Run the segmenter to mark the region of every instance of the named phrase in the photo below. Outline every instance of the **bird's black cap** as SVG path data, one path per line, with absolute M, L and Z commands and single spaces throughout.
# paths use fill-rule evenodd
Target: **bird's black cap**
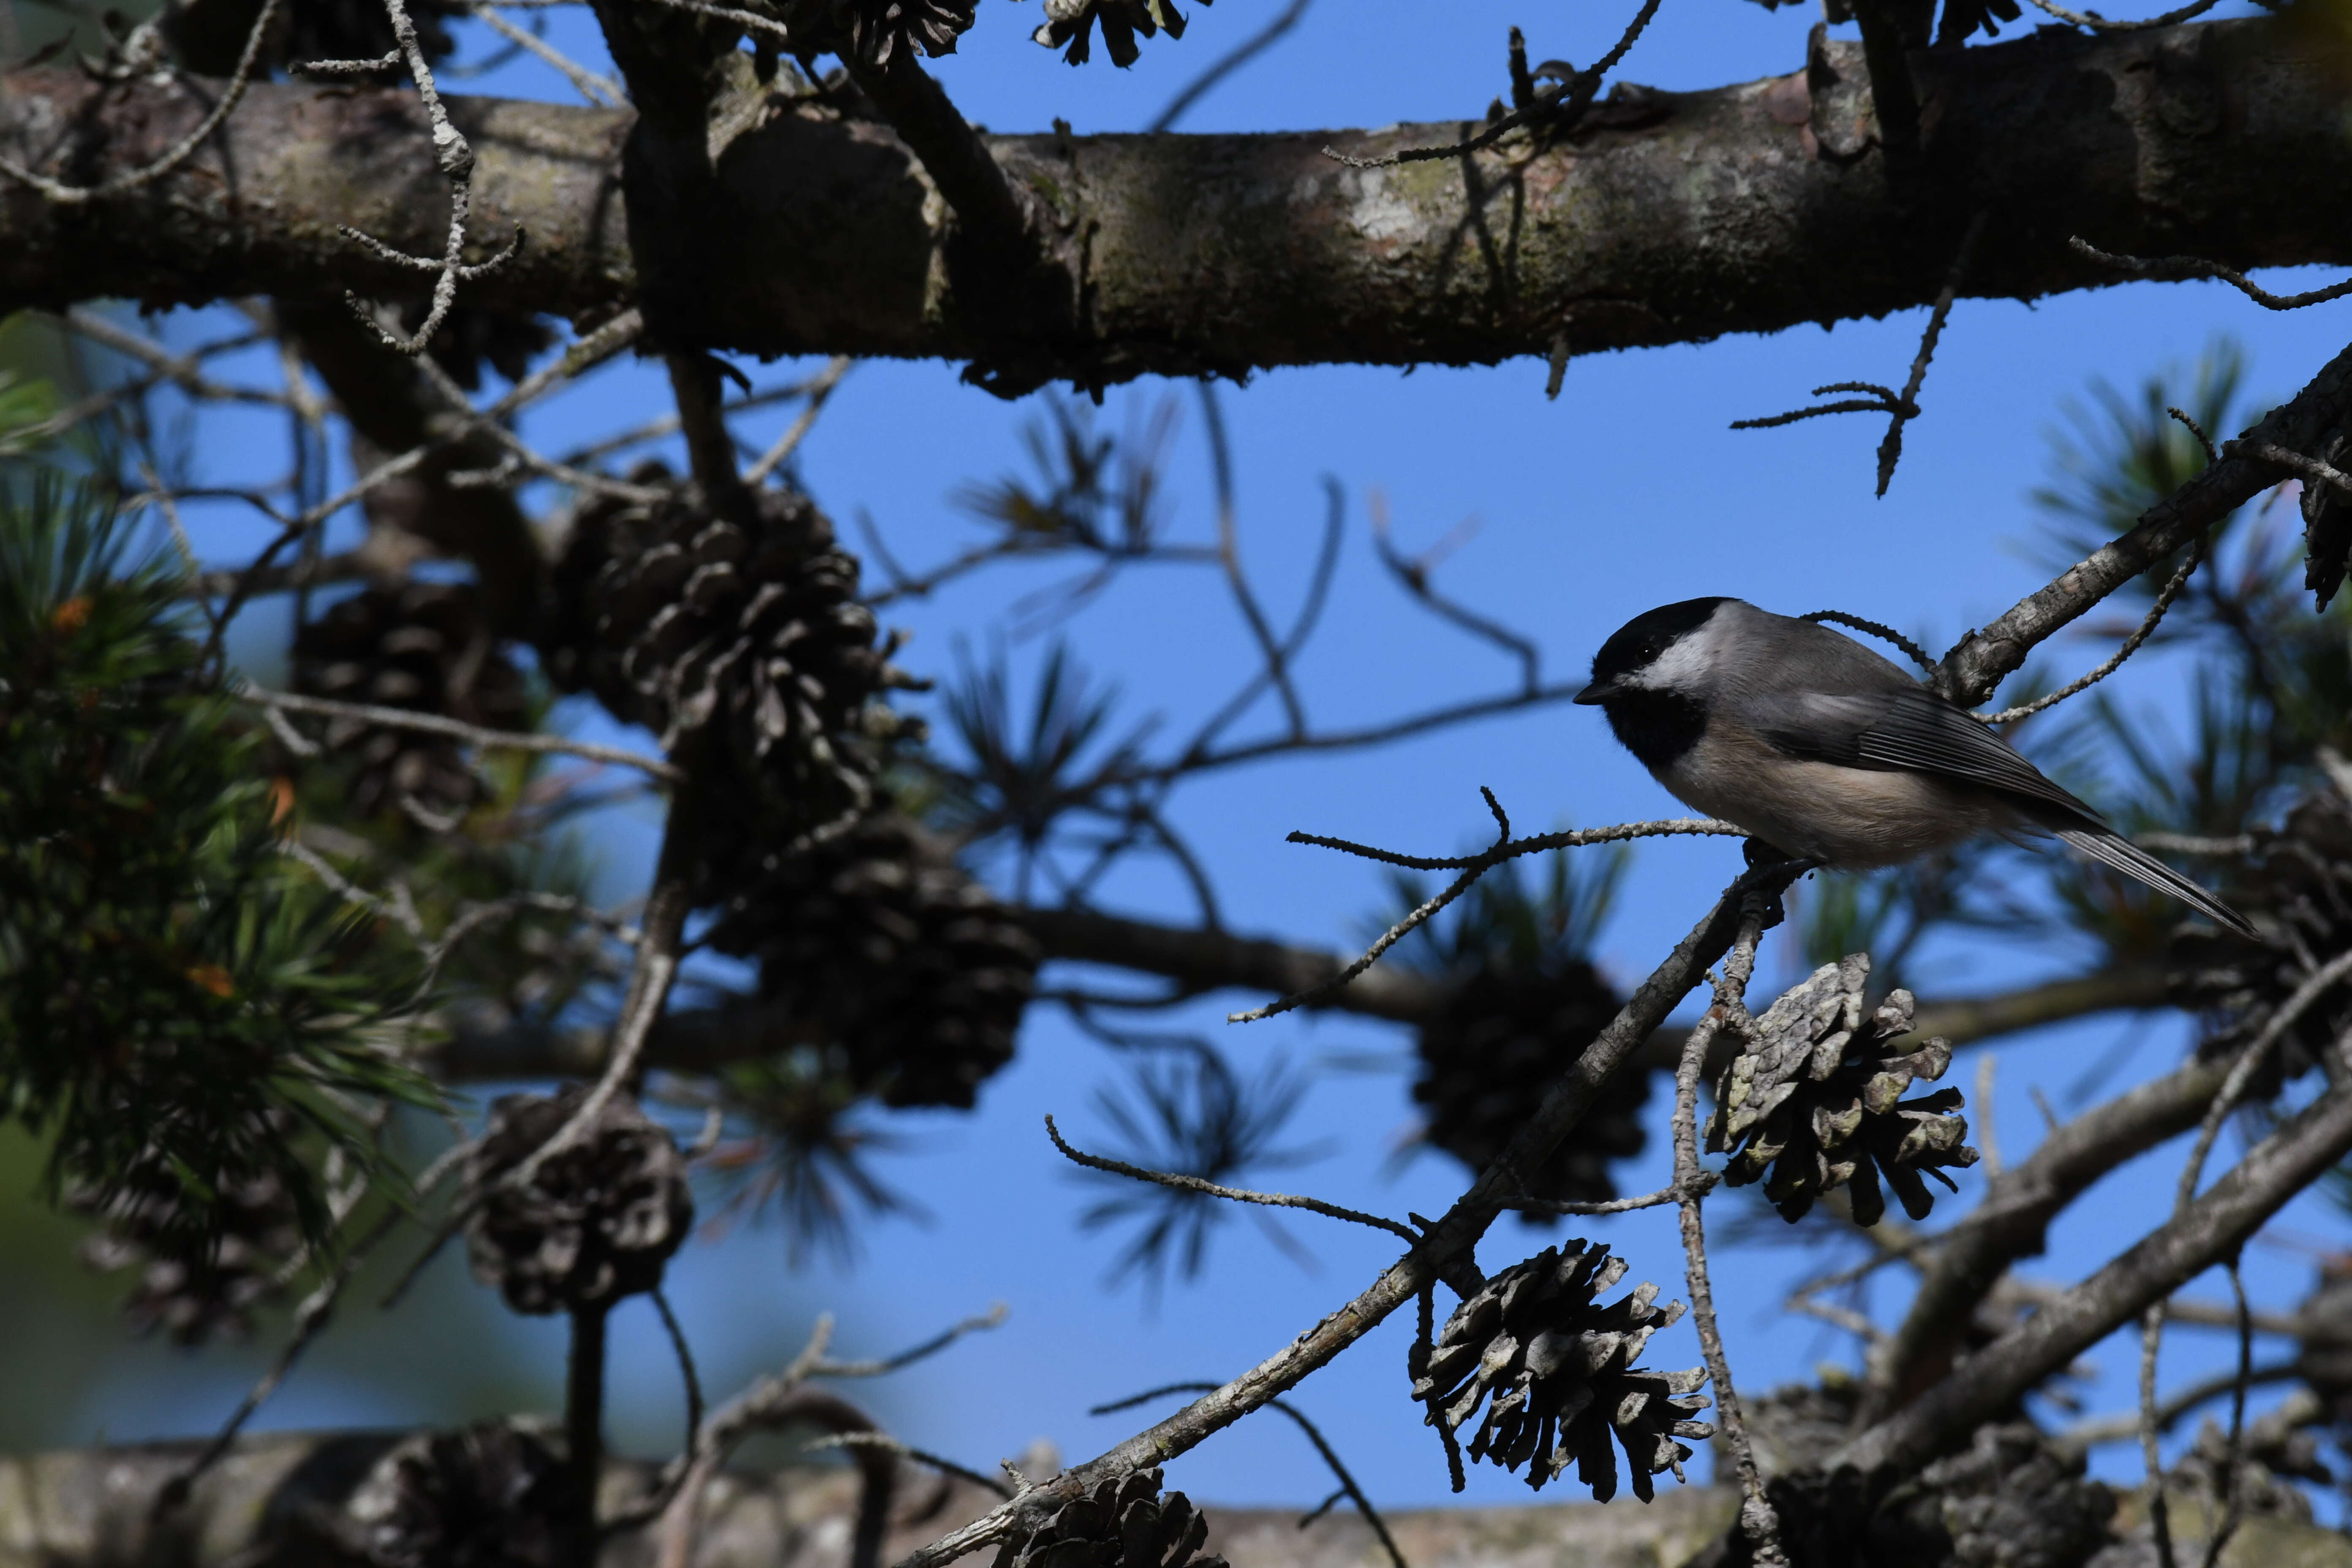
M 1604 703 L 1618 691 L 1621 679 L 1653 663 L 1674 641 L 1704 625 L 1729 597 L 1718 595 L 1682 601 L 1650 610 L 1630 621 L 1606 640 L 1593 659 L 1591 683 L 1572 700 L 1579 704 Z

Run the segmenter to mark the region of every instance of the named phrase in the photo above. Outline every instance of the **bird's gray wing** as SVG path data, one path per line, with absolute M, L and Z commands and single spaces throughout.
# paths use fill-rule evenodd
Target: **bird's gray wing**
M 1853 767 L 1920 772 L 1993 790 L 2006 795 L 2074 850 L 2184 902 L 2217 921 L 2250 938 L 2259 934 L 2244 917 L 2207 890 L 2112 832 L 2087 805 L 2053 782 L 1987 727 L 1922 687 L 1901 690 L 1847 694 L 1783 694 L 1769 702 L 1750 702 L 1743 713 L 1778 748 L 1790 754 Z
M 1922 687 L 1897 691 L 1851 695 L 1808 694 L 1794 698 L 1776 723 L 1757 723 L 1773 744 L 1790 754 L 1849 766 L 1886 771 L 1916 771 L 2000 792 L 2023 804 L 2056 808 L 2051 826 L 2102 826 L 2093 809 L 2047 777 L 1990 729 Z

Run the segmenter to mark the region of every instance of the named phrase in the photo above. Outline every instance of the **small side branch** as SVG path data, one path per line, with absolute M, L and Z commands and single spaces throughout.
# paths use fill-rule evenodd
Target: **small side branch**
M 2105 251 L 2076 236 L 2067 241 L 2073 250 L 2097 263 L 2136 275 L 2169 280 L 2212 279 L 2227 283 L 2263 308 L 2274 310 L 2297 310 L 2352 295 L 2352 279 L 2321 289 L 2291 295 L 2278 295 L 2252 282 L 2242 272 L 2221 264 L 2191 257 L 2146 258 Z M 2115 25 L 2127 26 L 2167 26 L 2180 16 L 2201 10 L 2211 0 L 2205 0 L 2187 12 L 2142 23 Z M 2041 0 L 2033 0 L 2046 10 L 2054 9 Z
M 264 46 L 285 0 L 266 0 L 257 15 L 234 72 L 220 99 L 196 127 L 153 162 L 92 187 L 67 186 L 0 155 L 0 174 L 31 187 L 46 200 L 59 205 L 82 205 L 133 192 L 167 175 L 187 162 L 239 104 L 250 85 Z
M 682 781 L 684 772 L 670 763 L 623 749 L 532 732 L 499 731 L 469 724 L 443 715 L 369 704 L 352 703 L 268 689 L 246 683 L 234 693 L 238 700 L 268 710 L 292 712 L 357 721 L 373 726 L 443 735 L 486 750 L 504 750 L 577 756 L 587 760 L 634 768 L 669 784 Z
M 1935 301 L 1905 387 L 1899 392 L 1874 384 L 1855 382 L 1832 384 L 1813 389 L 1811 395 L 1821 397 L 1836 393 L 1860 393 L 1867 396 L 1800 409 L 1776 416 L 1732 422 L 1732 429 L 1775 427 L 1825 415 L 1859 412 L 1885 413 L 1889 417 L 1888 428 L 1878 450 L 1876 496 L 1885 498 L 1900 458 L 1904 426 L 1922 413 L 1917 399 L 1941 333 L 1979 248 L 1990 216 L 1989 209 L 1979 209 L 1970 220 L 1958 247 L 1945 282 Z
M 1788 1560 L 1779 1538 L 1779 1519 L 1757 1466 L 1717 1320 L 1706 1251 L 1701 1201 L 1707 1189 L 1698 1154 L 1696 1100 L 1709 1046 L 1720 1028 L 1745 1028 L 1748 1018 L 1743 994 L 1752 974 L 1771 898 L 1753 890 L 1743 899 L 1739 931 L 1715 988 L 1714 1005 L 1692 1031 L 1675 1076 L 1676 1094 L 1673 1123 L 1675 1184 L 1680 1191 L 1679 1229 L 1685 1248 L 1693 1320 L 1715 1394 L 1722 1429 L 1743 1493 L 1740 1523 L 1749 1541 L 1755 1564 L 1784 1568 Z
M 2063 687 L 2035 700 L 1991 714 L 1977 716 L 1989 726 L 2011 723 L 2040 712 L 2083 691 L 2110 675 L 2152 636 L 2161 620 L 2205 558 L 2206 540 L 2200 535 L 2182 564 L 2166 584 L 2140 625 L 2106 661 Z
M 1555 68 L 1555 87 L 1533 94 L 1511 112 L 1493 121 L 1475 136 L 1455 144 L 1408 149 L 1368 160 L 1345 154 L 1328 145 L 1321 150 L 1324 156 L 1355 169 L 1369 169 L 1470 155 L 1494 145 L 1511 131 L 1529 126 L 1572 131 L 1594 99 L 1606 74 L 1620 62 L 1655 16 L 1662 0 L 1646 0 L 1612 48 L 1591 67 L 1563 79 L 1564 66 Z
M 1422 1237 L 1404 1224 L 1378 1215 L 1356 1211 L 1308 1196 L 1255 1192 L 1220 1185 L 1193 1175 L 1156 1171 L 1079 1151 L 1064 1140 L 1050 1113 L 1044 1118 L 1050 1140 L 1063 1155 L 1080 1166 L 1149 1183 L 1242 1203 L 1297 1209 L 1390 1232 L 1411 1244 L 1418 1244 Z
M 1381 1542 L 1393 1568 L 1411 1568 L 1384 1520 L 1339 1458 L 1336 1450 L 1312 1421 L 1288 1402 L 1276 1397 L 1267 1404 L 1291 1418 L 1307 1436 L 1340 1485 L 1338 1492 L 1299 1522 L 1303 1530 L 1341 1496 L 1351 1500 Z M 1172 1394 L 1214 1393 L 1219 1385 L 1206 1381 L 1166 1384 L 1116 1402 L 1092 1407 L 1087 1414 L 1098 1416 L 1112 1414 Z

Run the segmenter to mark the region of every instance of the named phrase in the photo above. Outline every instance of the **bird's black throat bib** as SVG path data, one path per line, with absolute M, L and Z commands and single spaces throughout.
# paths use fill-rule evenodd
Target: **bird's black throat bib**
M 1706 727 L 1706 711 L 1696 700 L 1679 693 L 1629 689 L 1609 699 L 1602 707 L 1614 735 L 1645 767 L 1654 773 L 1669 767 L 1698 742 Z

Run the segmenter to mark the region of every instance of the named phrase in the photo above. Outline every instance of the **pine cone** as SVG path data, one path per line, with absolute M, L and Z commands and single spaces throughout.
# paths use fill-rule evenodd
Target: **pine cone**
M 498 1285 L 513 1310 L 536 1314 L 597 1307 L 658 1287 L 666 1262 L 685 1239 L 694 1214 L 683 1159 L 670 1134 L 622 1095 L 607 1103 L 582 1142 L 545 1161 L 530 1184 L 517 1190 L 502 1179 L 565 1125 L 589 1091 L 575 1084 L 552 1096 L 514 1095 L 499 1098 L 467 1166 L 468 1250 L 477 1279 Z
M 1712 1426 L 1687 1418 L 1706 1406 L 1704 1371 L 1658 1373 L 1632 1365 L 1654 1332 L 1679 1320 L 1682 1303 L 1655 1308 L 1656 1286 L 1643 1282 L 1629 1297 L 1604 1308 L 1594 1298 L 1622 1279 L 1628 1266 L 1603 1248 L 1573 1239 L 1496 1274 L 1452 1314 L 1413 1384 L 1413 1397 L 1429 1407 L 1425 1422 L 1456 1432 L 1492 1394 L 1486 1417 L 1469 1446 L 1469 1455 L 1514 1471 L 1526 1462 L 1529 1487 L 1539 1489 L 1574 1461 L 1596 1500 L 1607 1501 L 1618 1489 L 1611 1431 L 1626 1453 L 1636 1497 L 1653 1499 L 1652 1475 L 1670 1469 L 1682 1480 L 1681 1462 L 1693 1452 L 1676 1438 L 1712 1436 Z
M 1040 957 L 1034 940 L 988 890 L 961 869 L 945 846 L 904 815 L 891 810 L 866 819 L 845 835 L 794 855 L 770 858 L 746 891 L 731 900 L 709 940 L 719 951 L 760 961 L 761 994 L 823 1023 L 845 1053 L 854 1086 L 893 1106 L 972 1106 L 979 1084 L 1010 1060 Z
M 559 1568 L 567 1561 L 562 1499 L 569 1479 L 558 1456 L 536 1436 L 505 1422 L 485 1422 L 455 1432 L 415 1436 L 404 1440 L 380 1460 L 346 1502 L 344 1532 L 361 1558 L 382 1568 Z
M 1098 22 L 1105 44 L 1117 66 L 1129 68 L 1140 55 L 1135 34 L 1150 38 L 1164 28 L 1171 37 L 1181 37 L 1188 21 L 1171 0 L 1045 0 L 1045 22 L 1032 35 L 1036 44 L 1064 49 L 1066 61 L 1074 66 L 1086 63 L 1090 57 L 1092 30 Z
M 333 605 L 320 618 L 298 628 L 293 642 L 293 685 L 298 693 L 439 715 L 491 729 L 520 729 L 527 720 L 527 696 L 521 674 L 491 637 L 473 584 L 418 582 L 397 587 L 372 587 Z M 482 797 L 484 787 L 466 764 L 459 742 L 446 737 L 336 718 L 326 728 L 328 747 L 358 760 L 351 800 L 363 813 L 399 808 L 410 802 L 439 818 L 460 813 Z
M 2256 829 L 2253 848 L 2231 880 L 2229 897 L 2270 935 L 2259 942 L 2216 929 L 2184 928 L 2173 943 L 2169 963 L 2172 998 L 2206 1013 L 2206 1030 L 2199 1052 L 2208 1057 L 2234 1055 L 2255 1037 L 2279 1006 L 2322 966 L 2352 946 L 2352 807 L 2333 787 L 2322 784 L 2297 805 L 2279 829 Z M 2352 1021 L 2352 982 L 2331 988 L 2290 1026 L 2248 1092 L 2265 1099 L 2322 1060 Z
M 2334 1476 L 2320 1458 L 2318 1438 L 2303 1430 L 2267 1432 L 2259 1417 L 2250 1421 L 2241 1438 L 2254 1440 L 2242 1445 L 2232 1479 L 2229 1440 L 2223 1428 L 2210 1416 L 2201 1420 L 2197 1438 L 2168 1474 L 2168 1485 L 2221 1506 L 2232 1495 L 2242 1510 L 2255 1516 L 2309 1521 L 2312 1517 L 2310 1499 L 2292 1479 L 2331 1485 Z
M 917 49 L 933 58 L 956 52 L 958 37 L 973 25 L 977 0 L 851 0 L 849 19 L 850 47 L 862 60 L 875 67 L 886 66 L 897 52 Z
M 1936 1038 L 1904 1055 L 1894 1045 L 1910 1031 L 1914 1000 L 1898 989 L 1865 1019 L 1862 992 L 1870 968 L 1865 953 L 1822 968 L 1777 1000 L 1757 1022 L 1757 1033 L 1722 1076 L 1707 1131 L 1708 1152 L 1737 1151 L 1724 1173 L 1727 1184 L 1741 1185 L 1767 1176 L 1764 1194 L 1791 1224 L 1803 1216 L 1822 1194 L 1848 1184 L 1853 1217 L 1859 1225 L 1874 1226 L 1885 1212 L 1882 1173 L 1913 1219 L 1925 1218 L 1934 1204 L 1922 1172 L 1958 1190 L 1939 1167 L 1973 1165 L 1979 1155 L 1962 1144 L 1967 1130 L 1959 1090 L 1950 1088 L 1911 1101 L 1897 1100 L 1915 1079 L 1934 1080 L 1949 1067 L 1950 1047 Z
M 1161 1473 L 1156 1467 L 1098 1483 L 1091 1493 L 1065 1503 L 1033 1532 L 1010 1536 L 1001 1547 L 992 1568 L 1227 1568 L 1222 1557 L 1201 1554 L 1206 1540 L 1207 1522 L 1181 1491 L 1160 1496 Z
M 782 808 L 803 831 L 832 820 L 867 794 L 874 764 L 863 742 L 894 728 L 877 700 L 886 689 L 917 684 L 889 665 L 871 612 L 856 600 L 857 562 L 834 546 L 831 524 L 803 494 L 769 487 L 754 492 L 759 516 L 749 527 L 714 516 L 691 483 L 674 480 L 658 462 L 634 469 L 631 483 L 666 490 L 664 500 L 646 506 L 593 497 L 578 512 L 554 581 L 558 603 L 545 664 L 563 689 L 590 689 L 616 717 L 654 730 L 666 751 L 715 725 L 727 763 L 750 788 Z M 706 851 L 717 864 L 731 858 L 728 846 Z
M 1427 1108 L 1423 1140 L 1457 1158 L 1473 1173 L 1483 1172 L 1533 1114 L 1549 1087 L 1571 1065 L 1617 1011 L 1621 1003 L 1591 963 L 1576 959 L 1549 973 L 1482 967 L 1459 984 L 1416 1039 L 1423 1071 L 1411 1090 L 1415 1102 Z M 1640 1118 L 1650 1091 L 1649 1074 L 1629 1070 L 1610 1079 L 1571 1139 L 1564 1141 L 1538 1171 L 1527 1174 L 1528 1196 L 1559 1201 L 1605 1202 L 1618 1195 L 1608 1163 L 1640 1154 L 1647 1138 Z M 1521 1213 L 1529 1223 L 1549 1223 L 1551 1215 L 1531 1208 Z
M 297 1205 L 281 1177 L 266 1171 L 215 1184 L 218 1201 L 209 1207 L 210 1226 L 194 1227 L 184 1209 L 184 1184 L 160 1157 L 149 1157 L 137 1163 L 110 1204 L 87 1185 L 68 1192 L 67 1206 L 104 1218 L 105 1230 L 85 1240 L 79 1252 L 86 1266 L 106 1274 L 134 1267 L 138 1273 L 122 1308 L 142 1334 L 163 1331 L 176 1343 L 192 1346 L 220 1338 L 244 1338 L 251 1332 L 253 1309 L 279 1293 L 275 1276 L 302 1247 Z

